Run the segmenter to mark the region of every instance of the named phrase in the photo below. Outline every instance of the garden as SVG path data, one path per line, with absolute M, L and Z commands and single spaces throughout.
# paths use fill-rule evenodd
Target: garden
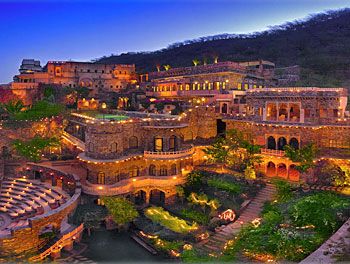
M 216 229 L 228 224 L 238 217 L 245 202 L 253 198 L 264 185 L 264 183 L 258 180 L 250 181 L 245 180 L 243 175 L 239 174 L 234 175 L 203 171 L 195 171 L 188 174 L 186 183 L 182 186 L 177 186 L 177 195 L 176 200 L 161 207 L 151 206 L 144 209 L 138 218 L 134 220 L 135 229 L 138 230 L 137 235 L 146 243 L 169 257 L 180 257 L 182 252 L 193 249 L 195 244 L 208 237 L 214 233 Z
M 349 213 L 350 199 L 332 192 L 316 191 L 305 193 L 302 189 L 287 182 L 277 180 L 275 183 L 277 191 L 276 200 L 265 204 L 261 217 L 249 224 L 244 226 L 237 236 L 227 243 L 225 250 L 220 258 L 228 260 L 239 259 L 244 260 L 275 261 L 300 261 L 314 251 L 338 229 L 349 217 Z M 198 254 L 191 253 L 198 259 Z

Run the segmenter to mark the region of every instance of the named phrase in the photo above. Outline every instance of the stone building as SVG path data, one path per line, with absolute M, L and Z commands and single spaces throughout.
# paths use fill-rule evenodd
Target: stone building
M 81 147 L 84 151 L 77 156 L 82 163 L 87 172 L 86 178 L 82 180 L 84 192 L 93 195 L 135 195 L 147 202 L 153 200 L 164 201 L 175 194 L 175 186 L 184 182 L 186 174 L 192 170 L 194 163 L 198 163 L 203 155 L 198 145 L 202 142 L 216 136 L 216 115 L 214 107 L 208 107 L 204 109 L 195 108 L 186 114 L 180 116 L 158 115 L 133 112 L 111 112 L 92 117 L 85 113 L 73 114 L 66 129 L 66 135 L 69 142 Z
M 43 67 L 40 66 L 40 62 L 32 60 L 23 60 L 19 75 L 15 75 L 11 87 L 13 92 L 25 101 L 30 101 L 30 97 L 38 88 L 42 84 L 53 84 L 68 87 L 79 87 L 77 86 L 87 87 L 91 90 L 93 95 L 98 95 L 99 92 L 116 92 L 125 89 L 131 85 L 137 84 L 137 76 L 135 72 L 135 65 L 109 64 L 103 64 L 88 62 L 60 61 L 50 61 Z
M 151 82 L 151 91 L 146 94 L 150 96 L 173 98 L 213 97 L 219 94 L 227 93 L 230 90 L 245 90 L 275 85 L 277 81 L 274 77 L 274 64 L 270 62 L 261 60 L 252 62 L 240 62 L 242 63 L 228 61 L 205 65 L 200 65 L 189 67 L 174 68 L 169 70 L 149 73 L 147 80 Z
M 350 140 L 349 136 L 350 128 L 350 123 L 346 116 L 345 111 L 347 104 L 347 90 L 342 88 L 308 88 L 297 87 L 293 88 L 277 88 L 248 91 L 246 95 L 246 114 L 242 115 L 225 115 L 224 120 L 226 130 L 233 129 L 237 129 L 243 132 L 247 138 L 251 139 L 256 144 L 262 146 L 261 154 L 265 158 L 259 169 L 264 172 L 267 176 L 277 176 L 296 181 L 300 180 L 300 175 L 295 169 L 295 164 L 285 157 L 284 148 L 287 144 L 297 148 L 313 143 L 318 148 L 320 157 L 333 158 L 346 158 L 350 147 Z

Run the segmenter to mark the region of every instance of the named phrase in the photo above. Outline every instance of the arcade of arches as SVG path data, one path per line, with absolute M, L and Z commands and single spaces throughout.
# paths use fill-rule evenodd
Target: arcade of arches
M 272 136 L 268 136 L 266 140 L 266 147 L 267 149 L 276 150 L 284 150 L 284 148 L 287 144 L 291 146 L 296 149 L 299 149 L 300 145 L 299 140 L 297 137 L 288 137 L 276 135 Z
M 150 188 L 145 188 L 138 190 L 135 191 L 132 196 L 136 204 L 140 205 L 145 204 L 151 204 L 158 205 L 162 206 L 169 202 L 169 197 L 175 196 L 176 192 L 177 191 L 171 190 L 173 189 L 165 190 L 155 187 L 148 187 Z
M 292 163 L 289 161 L 285 161 L 281 159 L 280 160 L 276 158 L 275 160 L 267 159 L 265 163 L 260 164 L 259 168 L 258 169 L 263 172 L 264 172 L 267 177 L 277 177 L 293 181 L 299 181 L 300 177 L 300 172 L 296 169 L 296 165 Z

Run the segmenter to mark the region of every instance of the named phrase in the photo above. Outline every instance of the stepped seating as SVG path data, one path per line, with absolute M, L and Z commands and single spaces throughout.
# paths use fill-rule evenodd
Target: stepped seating
M 29 180 L 20 178 L 3 180 L 0 192 L 0 213 L 5 213 L 11 218 L 12 222 L 3 230 L 10 230 L 15 227 L 27 226 L 29 218 L 49 212 L 50 210 L 58 208 L 68 200 L 69 196 L 65 192 L 58 188 L 45 183 L 34 180 Z

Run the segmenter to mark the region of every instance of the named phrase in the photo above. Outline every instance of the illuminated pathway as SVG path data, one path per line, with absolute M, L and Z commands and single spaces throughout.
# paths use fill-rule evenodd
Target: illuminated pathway
M 207 240 L 202 241 L 197 244 L 198 248 L 208 253 L 216 254 L 222 251 L 225 245 L 228 240 L 232 240 L 236 234 L 240 231 L 242 225 L 246 223 L 251 222 L 255 219 L 259 217 L 262 210 L 265 202 L 272 200 L 275 192 L 275 187 L 271 184 L 267 184 L 249 204 L 247 207 L 236 221 L 224 227 L 224 228 L 217 232 Z

